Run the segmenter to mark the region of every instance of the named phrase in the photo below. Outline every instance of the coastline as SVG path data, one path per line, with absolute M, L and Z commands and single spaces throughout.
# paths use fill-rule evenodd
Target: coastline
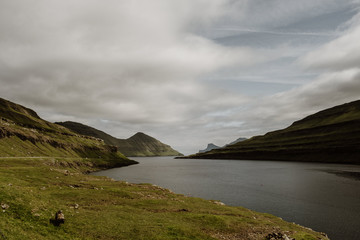
M 224 206 L 214 202 L 173 193 L 166 189 L 148 184 L 133 184 L 113 180 L 106 177 L 91 176 L 83 173 L 96 168 L 88 164 L 81 165 L 65 159 L 60 162 L 46 159 L 14 159 L 10 161 L 0 158 L 0 169 L 2 180 L 0 186 L 1 202 L 10 206 L 0 217 L 0 223 L 2 234 L 16 238 L 49 239 L 49 236 L 65 239 L 83 238 L 116 239 L 142 239 L 146 236 L 150 239 L 173 239 L 177 238 L 190 239 L 225 239 L 257 239 L 266 237 L 270 234 L 279 233 L 298 239 L 328 239 L 324 234 L 318 233 L 306 228 L 284 221 L 277 217 L 268 214 L 258 213 L 248 209 L 237 207 Z M 59 228 L 46 224 L 57 209 L 62 209 L 65 215 L 66 223 Z M 25 222 L 32 228 L 22 229 L 21 222 Z M 15 217 L 19 214 L 24 216 L 20 219 Z

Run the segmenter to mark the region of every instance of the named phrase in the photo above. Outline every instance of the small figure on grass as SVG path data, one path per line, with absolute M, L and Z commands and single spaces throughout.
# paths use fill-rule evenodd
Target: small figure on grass
M 64 215 L 62 211 L 63 210 L 60 210 L 56 212 L 55 215 L 55 219 L 50 219 L 50 223 L 54 225 L 55 226 L 60 226 L 60 224 L 64 224 L 65 220 Z

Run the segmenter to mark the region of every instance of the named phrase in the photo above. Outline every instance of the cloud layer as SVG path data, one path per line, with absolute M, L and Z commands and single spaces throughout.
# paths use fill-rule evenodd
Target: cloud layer
M 193 81 L 201 75 L 226 66 L 244 62 L 249 63 L 257 61 L 257 57 L 248 49 L 228 49 L 200 36 L 191 33 L 191 29 L 207 24 L 215 17 L 221 14 L 222 1 L 182 1 L 178 3 L 170 3 L 166 1 L 110 1 L 103 5 L 100 1 L 57 1 L 50 3 L 46 1 L 35 1 L 30 5 L 21 4 L 21 1 L 2 1 L 1 38 L 1 79 L 6 84 L 1 93 L 11 92 L 16 93 L 14 99 L 34 105 L 51 108 L 56 106 L 58 112 L 67 115 L 75 114 L 89 116 L 100 114 L 105 118 L 122 121 L 169 121 L 166 115 L 174 117 L 174 113 L 186 114 L 187 109 L 183 105 L 191 101 L 201 104 L 212 105 L 208 95 L 215 94 Z M 198 14 L 199 8 L 203 14 Z
M 242 136 L 250 136 L 285 126 L 300 117 L 329 106 L 358 98 L 359 88 L 359 44 L 360 32 L 358 16 L 354 16 L 358 1 L 327 0 L 294 2 L 281 0 L 274 1 L 256 0 L 188 0 L 178 1 L 158 0 L 110 1 L 90 0 L 56 1 L 39 0 L 35 1 L 0 0 L 0 96 L 32 108 L 45 118 L 52 121 L 74 120 L 100 128 L 118 137 L 125 138 L 138 131 L 146 132 L 186 153 L 194 152 L 211 142 L 222 145 Z M 267 88 L 273 85 L 261 96 L 254 94 L 260 88 Z

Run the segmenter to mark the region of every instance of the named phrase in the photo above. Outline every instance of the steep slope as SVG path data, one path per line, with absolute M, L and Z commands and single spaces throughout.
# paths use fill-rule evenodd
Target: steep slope
M 217 149 L 206 153 L 188 156 L 194 158 L 238 159 L 261 160 L 279 160 L 302 161 L 348 163 L 360 164 L 360 101 L 356 101 L 318 112 L 294 123 L 286 129 L 270 132 L 262 136 L 254 137 L 248 140 L 231 145 L 221 149 Z
M 170 146 L 163 143 L 158 140 L 143 133 L 137 133 L 133 136 L 127 139 L 118 139 L 104 132 L 88 126 L 84 125 L 80 123 L 72 122 L 66 121 L 68 122 L 57 122 L 56 124 L 66 127 L 75 132 L 79 134 L 90 136 L 98 138 L 103 139 L 106 144 L 117 146 L 118 150 L 128 157 L 132 156 L 136 156 L 140 157 L 145 156 L 177 156 L 181 155 L 180 153 L 170 147 Z
M 65 121 L 67 122 L 55 122 L 55 124 L 60 125 L 74 132 L 82 135 L 94 137 L 100 139 L 102 139 L 106 144 L 116 146 L 118 141 L 118 139 L 102 131 L 86 125 L 80 123 L 69 121 Z
M 56 157 L 79 158 L 84 158 L 99 159 L 94 163 L 100 164 L 116 166 L 132 164 L 135 161 L 130 161 L 123 155 L 117 151 L 116 147 L 106 145 L 103 140 L 92 137 L 77 134 L 63 127 L 46 121 L 40 118 L 33 110 L 0 98 L 0 157 Z

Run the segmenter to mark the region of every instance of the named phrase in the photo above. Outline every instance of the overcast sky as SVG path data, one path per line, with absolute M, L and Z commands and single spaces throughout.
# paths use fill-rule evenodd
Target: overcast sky
M 223 145 L 241 137 L 249 137 L 289 126 L 292 122 L 320 110 L 360 98 L 360 27 L 359 0 L 144 0 L 0 0 L 0 97 L 10 100 L 34 109 L 43 118 L 50 121 L 77 121 L 95 127 L 119 138 L 127 138 L 140 131 L 156 138 L 185 154 L 194 153 L 206 147 L 207 143 Z

